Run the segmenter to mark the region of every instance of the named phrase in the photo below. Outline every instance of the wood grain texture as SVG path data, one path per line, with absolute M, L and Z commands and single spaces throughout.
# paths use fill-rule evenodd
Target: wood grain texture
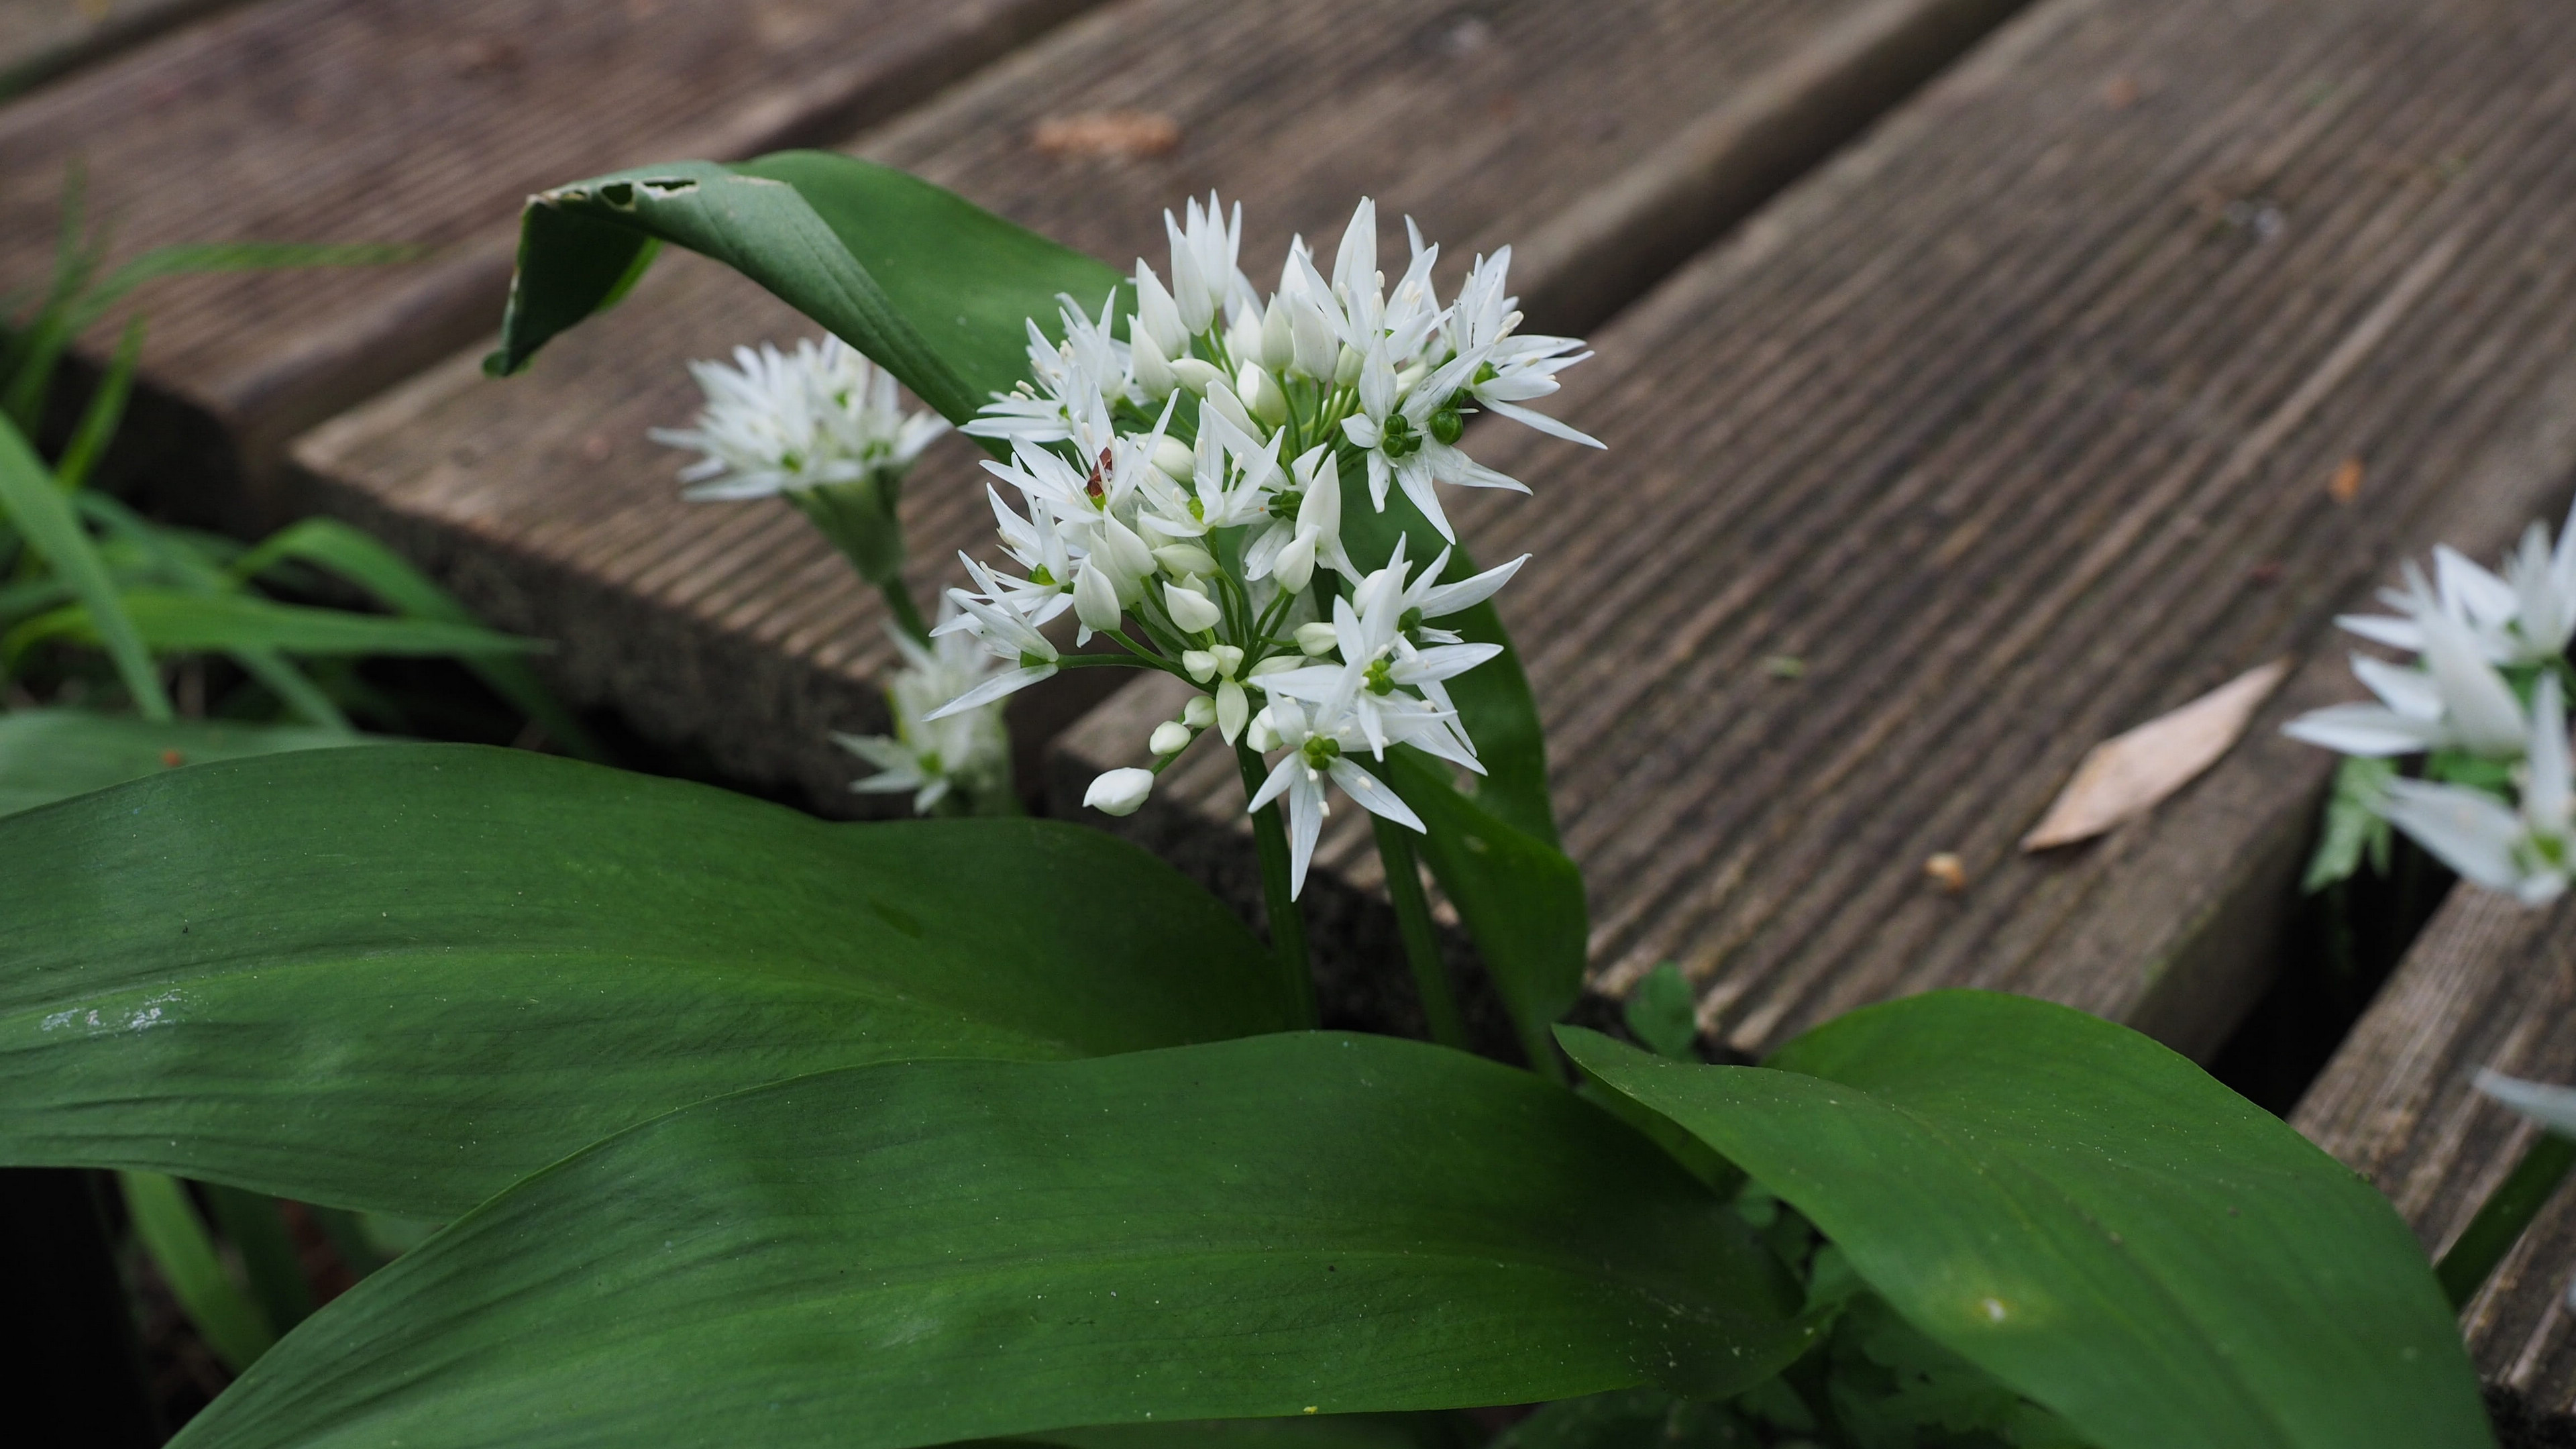
M 1820 154 L 2011 7 L 1996 0 L 1624 0 L 1612 5 L 1382 3 L 1347 0 L 1301 7 L 1212 7 L 1179 0 L 1127 0 L 1065 29 L 856 145 L 866 155 L 915 170 L 1021 223 L 1117 262 L 1163 252 L 1161 211 L 1216 186 L 1245 206 L 1247 270 L 1274 276 L 1292 232 L 1331 242 L 1358 196 L 1375 195 L 1386 219 L 1413 214 L 1460 270 L 1472 254 L 1518 238 L 1541 242 L 1519 281 L 1573 316 L 1644 289 L 1663 250 L 1688 250 L 1805 158 Z M 526 377 L 487 386 L 461 361 L 315 433 L 296 454 L 316 503 L 382 532 L 445 573 L 498 623 L 559 639 L 566 686 L 581 700 L 614 704 L 651 737 L 700 749 L 729 776 L 801 790 L 821 808 L 851 810 L 851 764 L 824 732 L 883 726 L 872 682 L 890 663 L 880 604 L 785 505 L 683 505 L 672 477 L 682 459 L 644 436 L 693 413 L 697 395 L 682 363 L 765 337 L 784 341 L 814 330 L 754 288 L 688 257 L 667 260 L 621 308 L 552 344 Z M 925 459 L 905 495 L 919 596 L 958 580 L 957 549 L 987 547 L 992 522 L 970 446 L 952 437 Z M 1051 154 L 1032 142 L 1041 121 L 1121 108 L 1169 116 L 1181 139 L 1168 153 L 1128 158 Z M 1033 746 L 1120 680 L 1096 670 L 1020 696 L 1014 721 Z
M 2552 1083 L 2576 1083 L 2576 901 L 2533 912 L 2496 893 L 2456 888 L 2292 1116 L 2294 1126 L 2389 1195 L 2433 1258 L 2445 1252 L 2537 1135 L 2532 1124 L 2474 1091 L 2470 1081 L 2480 1067 Z M 2553 1413 L 2576 1408 L 2576 1321 L 2564 1299 L 2576 1269 L 2576 1196 L 2561 1190 L 2461 1316 L 2480 1373 Z
M 2049 0 L 2019 18 L 1874 133 L 1611 326 L 1551 410 L 1610 443 L 1592 455 L 1496 423 L 1466 444 L 1538 492 L 1463 496 L 1452 511 L 1482 560 L 1538 555 L 1500 600 L 1541 698 L 1565 840 L 1591 881 L 1595 987 L 1615 995 L 1658 960 L 1676 960 L 1700 987 L 1703 1028 L 1732 1050 L 1755 1052 L 1855 1004 L 1944 985 L 2031 992 L 2135 1023 L 2195 1055 L 2212 1052 L 2266 983 L 2330 760 L 2276 735 L 2288 713 L 2352 693 L 2327 621 L 2437 538 L 2490 552 L 2531 516 L 2559 507 L 2576 449 L 2576 386 L 2562 362 L 2576 333 L 2574 29 L 2541 0 L 2193 0 L 2164 6 Z M 2015 848 L 2089 747 L 2282 654 L 2310 659 L 2227 759 L 2149 816 L 2091 843 L 2028 857 Z M 1232 765 L 1211 753 L 1178 764 L 1148 809 L 1230 831 L 1241 807 Z M 1131 706 L 1069 734 L 1060 787 L 1130 758 L 1153 711 Z M 1375 872 L 1361 821 L 1336 818 L 1318 860 L 1362 888 Z M 2350 504 L 2326 485 L 2354 457 L 2365 478 Z M 1955 893 L 1924 871 L 1945 852 L 1965 867 Z M 1126 828 L 1177 841 L 1188 825 L 1141 815 Z
M 191 19 L 240 0 L 0 0 L 0 100 L 12 96 Z
M 94 212 L 113 224 L 119 255 L 166 243 L 238 240 L 411 243 L 436 248 L 428 260 L 396 267 L 189 279 L 156 284 L 138 303 L 150 318 L 146 384 L 217 426 L 192 457 L 159 460 L 161 467 L 255 476 L 287 437 L 489 331 L 505 294 L 519 204 L 530 191 L 587 174 L 679 155 L 732 156 L 831 138 L 898 109 L 1085 4 L 1085 0 L 764 0 L 751 6 L 715 0 L 461 0 L 421 5 L 345 0 L 272 0 L 221 14 L 0 109 L 0 293 L 45 275 L 53 256 L 60 184 L 75 157 L 86 167 Z

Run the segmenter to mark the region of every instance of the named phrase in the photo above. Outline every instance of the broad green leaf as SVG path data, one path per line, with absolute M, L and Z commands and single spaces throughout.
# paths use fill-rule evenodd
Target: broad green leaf
M 297 560 L 323 569 L 363 589 L 400 616 L 473 627 L 477 621 L 464 605 L 380 541 L 338 520 L 311 517 L 282 529 L 234 561 L 229 571 L 236 580 L 252 579 L 284 560 Z M 492 689 L 541 726 L 552 741 L 574 756 L 602 763 L 605 752 L 542 684 L 524 660 L 506 655 L 480 652 L 464 656 L 461 662 Z
M 1788 1043 L 1762 1068 L 1702 1067 L 1647 1055 L 1588 1032 L 1560 1030 L 1568 1051 L 1596 1078 L 1684 1126 L 1816 1223 L 1887 1303 L 1924 1334 L 2060 1416 L 2100 1449 L 2354 1449 L 2489 1445 L 2478 1389 L 2449 1310 L 2411 1234 L 2384 1198 L 2295 1132 L 2146 1037 L 2063 1007 L 1994 993 L 1941 992 L 1853 1012 Z
M 1045 1444 L 1067 1449 L 1481 1449 L 1488 1437 L 1469 1415 L 1451 1412 L 1420 1412 L 1400 1414 L 1354 1414 L 1140 1423 L 1037 1431 L 982 1444 Z
M 196 767 L 0 820 L 0 1151 L 0 1163 L 144 1167 L 315 1202 L 442 1220 L 583 1145 L 677 1105 L 823 1068 L 934 1055 L 1054 1059 L 1272 1031 L 1283 1026 L 1264 949 L 1219 902 L 1142 851 L 1070 824 L 994 818 L 835 825 L 725 792 L 521 752 L 471 746 L 391 745 Z
M 822 1074 L 687 1108 L 601 1144 L 487 1202 L 313 1317 L 175 1441 L 190 1446 L 709 1444 L 895 1449 L 1079 1425 L 1438 1408 L 1561 1397 L 1648 1382 L 1707 1397 L 1774 1371 L 1811 1336 L 1791 1319 L 1798 1292 L 1728 1206 L 1598 1109 L 1527 1074 L 1421 1042 L 1298 1033 L 1072 1063 L 910 1062 Z
M 175 590 L 129 590 L 117 597 L 124 618 L 150 649 L 173 652 L 266 649 L 289 653 L 431 655 L 525 652 L 549 647 L 545 642 L 501 634 L 475 625 L 358 613 L 344 610 L 285 604 L 249 595 L 207 595 Z M 82 605 L 55 610 L 19 624 L 0 643 L 0 654 L 13 661 L 35 644 L 52 638 L 90 644 L 100 637 L 96 616 L 85 598 Z
M 1417 846 L 1476 941 L 1481 956 L 1517 1026 L 1531 1063 L 1559 1069 L 1548 1027 L 1574 1004 L 1580 992 L 1587 937 L 1584 885 L 1579 869 L 1557 849 L 1507 825 L 1449 785 L 1449 768 L 1407 747 L 1389 753 L 1387 779 L 1430 829 Z
M 187 1197 L 184 1185 L 166 1175 L 138 1172 L 119 1173 L 122 1194 L 133 1228 L 172 1292 L 210 1348 L 225 1365 L 238 1373 L 264 1354 L 276 1342 L 276 1334 L 257 1305 L 226 1271 L 206 1226 Z
M 103 561 L 79 521 L 73 507 L 15 425 L 0 418 L 0 509 L 38 555 L 70 585 L 80 603 L 69 611 L 84 617 L 92 637 L 102 642 L 136 706 L 148 720 L 167 721 L 174 715 L 151 657 L 121 602 Z
M 63 708 L 0 712 L 0 814 L 6 814 L 154 775 L 182 766 L 286 752 L 386 742 L 384 738 L 310 726 L 190 719 L 153 722 L 130 716 Z
M 1552 1402 L 1494 1439 L 1491 1449 L 1737 1449 L 1750 1449 L 1758 1441 L 1743 1419 L 1724 1406 L 1682 1398 L 1660 1389 L 1638 1388 Z
M 1026 378 L 1026 320 L 1056 336 L 1059 293 L 1095 310 L 1121 282 L 1109 267 L 992 215 L 946 190 L 896 170 L 835 153 L 791 150 L 731 166 L 696 161 L 641 168 L 560 187 L 532 198 L 524 214 L 519 259 L 500 349 L 486 364 L 498 376 L 520 371 L 544 341 L 612 302 L 631 278 L 648 241 L 668 241 L 728 264 L 889 369 L 927 405 L 961 423 L 989 398 Z

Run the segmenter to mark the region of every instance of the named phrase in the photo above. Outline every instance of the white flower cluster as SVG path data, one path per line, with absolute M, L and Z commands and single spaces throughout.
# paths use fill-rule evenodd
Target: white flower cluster
M 905 659 L 886 691 L 895 734 L 888 736 L 863 736 L 834 732 L 834 741 L 877 768 L 877 773 L 854 782 L 850 788 L 861 793 L 911 793 L 916 814 L 929 814 L 946 802 L 990 808 L 1010 790 L 1010 741 L 998 704 L 933 717 L 945 703 L 976 688 L 990 675 L 996 661 L 962 632 L 938 637 L 926 648 L 895 627 L 886 631 Z M 954 614 L 943 610 L 942 623 Z
M 837 338 L 800 340 L 791 354 L 769 345 L 735 348 L 733 364 L 693 360 L 689 366 L 706 399 L 694 428 L 650 430 L 654 441 L 705 455 L 683 471 L 684 497 L 696 501 L 751 499 L 901 474 L 950 424 L 929 411 L 906 414 L 899 404 L 895 380 Z
M 1079 622 L 1078 647 L 1103 634 L 1135 661 L 1189 678 L 1202 692 L 1151 737 L 1158 766 L 1114 771 L 1094 782 L 1086 803 L 1122 815 L 1141 806 L 1160 767 L 1208 727 L 1263 752 L 1284 750 L 1250 808 L 1286 799 L 1294 880 L 1300 888 L 1325 811 L 1325 779 L 1367 809 L 1420 830 L 1412 811 L 1353 757 L 1405 742 L 1475 770 L 1477 757 L 1441 682 L 1499 653 L 1428 623 L 1491 597 L 1521 561 L 1444 586 L 1445 551 L 1416 574 L 1401 545 L 1381 568 L 1364 573 L 1343 546 L 1343 473 L 1365 478 L 1369 505 L 1382 512 L 1398 486 L 1444 539 L 1455 542 L 1435 485 L 1527 489 L 1455 447 L 1469 414 L 1492 411 L 1587 446 L 1599 443 L 1521 404 L 1556 391 L 1558 371 L 1588 356 L 1577 339 L 1514 334 L 1520 317 L 1505 289 L 1509 249 L 1478 259 L 1452 302 L 1440 305 L 1430 276 L 1439 254 L 1407 220 L 1410 263 L 1390 290 L 1379 268 L 1374 207 L 1362 200 L 1342 237 L 1327 281 L 1302 239 L 1292 243 L 1277 291 L 1264 301 L 1238 268 L 1241 210 L 1225 216 L 1214 196 L 1167 223 L 1171 284 L 1139 260 L 1132 311 L 1120 318 L 1115 295 L 1094 317 L 1064 297 L 1059 344 L 1029 321 L 1030 382 L 990 403 L 964 431 L 1010 444 L 1011 459 L 984 465 L 1019 496 L 1017 507 L 989 487 L 1007 563 L 965 562 L 975 587 L 950 591 L 961 613 L 943 628 L 971 634 L 1010 668 L 952 701 L 948 710 L 973 709 L 1054 674 L 1067 659 L 1041 630 L 1069 608 Z
M 689 365 L 704 394 L 704 408 L 689 430 L 653 429 L 654 440 L 704 454 L 681 474 L 691 501 L 738 500 L 780 496 L 797 507 L 845 554 L 862 575 L 885 589 L 910 630 L 921 629 L 899 578 L 905 550 L 896 506 L 901 480 L 924 449 L 950 428 L 937 414 L 903 410 L 895 379 L 837 338 L 802 340 L 787 354 L 768 344 L 735 348 L 733 365 L 701 360 Z M 985 681 L 994 662 L 968 640 L 922 642 L 901 628 L 888 628 L 904 660 L 886 689 L 894 733 L 889 736 L 832 736 L 877 769 L 851 787 L 866 793 L 912 793 L 917 813 L 942 807 L 993 808 L 1010 794 L 1009 741 L 999 707 L 963 711 L 933 721 L 933 710 Z
M 2470 881 L 2535 905 L 2556 898 L 2576 876 L 2576 801 L 2571 795 L 2567 709 L 2567 645 L 2576 632 L 2576 525 L 2552 548 L 2545 525 L 2533 523 L 2498 576 L 2448 547 L 2437 550 L 2432 582 L 2410 561 L 2404 589 L 2383 592 L 2396 616 L 2348 616 L 2337 621 L 2349 632 L 2419 656 L 2412 669 L 2356 654 L 2352 668 L 2378 702 L 2335 706 L 2306 714 L 2285 727 L 2291 736 L 2365 759 L 2426 754 L 2428 779 L 2392 779 L 2377 807 L 2384 817 Z

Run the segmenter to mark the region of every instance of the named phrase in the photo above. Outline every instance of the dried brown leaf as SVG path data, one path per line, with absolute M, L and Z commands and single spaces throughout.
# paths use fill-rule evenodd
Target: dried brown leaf
M 1128 158 L 1160 156 L 1177 148 L 1182 135 L 1177 121 L 1167 114 L 1137 110 L 1110 110 L 1044 118 L 1034 125 L 1030 138 L 1035 148 L 1046 155 Z
M 2024 851 L 2039 851 L 2088 839 L 2145 813 L 2218 761 L 2243 734 L 2258 708 L 2288 674 L 2288 659 L 2259 666 L 2179 708 L 2093 747 L 2039 824 L 2020 842 Z

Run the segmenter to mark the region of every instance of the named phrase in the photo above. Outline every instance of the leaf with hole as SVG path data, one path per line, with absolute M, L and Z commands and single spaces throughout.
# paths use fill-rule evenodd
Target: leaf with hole
M 1014 225 L 931 183 L 851 156 L 791 150 L 732 165 L 695 161 L 640 168 L 552 189 L 532 198 L 523 216 L 519 258 L 500 348 L 486 364 L 498 376 L 520 371 L 547 339 L 615 301 L 657 240 L 679 245 L 730 265 L 888 369 L 925 403 L 953 421 L 965 421 L 995 392 L 1007 391 L 1026 377 L 1026 319 L 1057 336 L 1058 294 L 1068 294 L 1093 311 L 1122 285 L 1120 275 L 1097 261 Z

